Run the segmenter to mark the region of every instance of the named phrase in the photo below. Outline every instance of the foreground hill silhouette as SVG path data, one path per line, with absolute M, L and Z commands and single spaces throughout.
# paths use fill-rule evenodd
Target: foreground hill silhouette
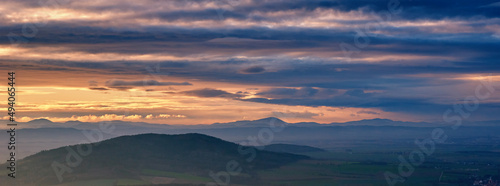
M 58 171 L 65 172 L 62 176 L 62 183 L 66 183 L 85 180 L 114 179 L 124 179 L 147 180 L 146 176 L 157 176 L 161 173 L 170 172 L 189 175 L 199 178 L 208 178 L 200 181 L 211 181 L 209 174 L 210 170 L 215 173 L 226 170 L 227 163 L 234 160 L 242 167 L 241 177 L 236 176 L 231 178 L 232 183 L 242 182 L 246 183 L 259 181 L 255 178 L 255 171 L 265 169 L 276 168 L 309 157 L 292 154 L 256 150 L 256 156 L 250 161 L 246 161 L 251 158 L 251 153 L 240 153 L 238 149 L 239 145 L 206 135 L 198 134 L 167 135 L 157 134 L 142 134 L 131 136 L 123 136 L 96 143 L 86 145 L 65 147 L 41 152 L 26 158 L 18 162 L 17 184 L 24 185 L 48 185 L 61 184 L 54 170 L 54 164 Z M 73 154 L 78 153 L 78 147 L 82 153 L 80 164 L 76 166 L 67 163 L 68 156 L 71 163 L 78 162 L 69 149 L 73 149 Z M 72 169 L 70 174 L 64 167 Z M 243 147 L 242 150 L 247 150 L 251 147 Z M 91 152 L 87 149 L 90 145 L 92 148 Z M 3 179 L 1 183 L 7 183 Z

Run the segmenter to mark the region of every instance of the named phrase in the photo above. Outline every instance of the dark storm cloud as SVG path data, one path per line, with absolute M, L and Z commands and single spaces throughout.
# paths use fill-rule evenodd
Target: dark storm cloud
M 159 82 L 155 80 L 134 81 L 133 81 L 113 80 L 111 80 L 106 82 L 106 86 L 110 87 L 123 86 L 171 86 L 175 85 L 179 86 L 184 85 L 192 85 L 191 83 L 187 82 L 180 82 L 182 83 L 176 82 Z
M 265 71 L 265 68 L 261 66 L 254 66 L 252 67 L 245 68 L 239 71 L 242 73 L 245 74 L 256 74 L 261 73 Z
M 255 10 L 266 12 L 271 12 L 291 10 L 304 10 L 311 11 L 322 8 L 323 9 L 335 9 L 343 11 L 348 11 L 357 10 L 365 8 L 365 11 L 371 11 L 376 12 L 387 11 L 389 4 L 399 4 L 402 8 L 403 6 L 402 17 L 406 19 L 440 19 L 450 17 L 468 17 L 475 16 L 500 17 L 500 13 L 495 8 L 495 3 L 498 3 L 498 0 L 475 1 L 463 0 L 454 1 L 451 3 L 447 1 L 421 0 L 417 1 L 407 0 L 377 0 L 373 1 L 361 0 L 308 0 L 288 1 L 284 0 L 272 1 L 264 1 L 256 0 L 253 4 L 247 5 L 231 6 L 227 8 L 224 15 L 232 16 L 231 13 L 235 12 L 247 14 Z M 239 17 L 244 17 L 240 15 Z
M 395 112 L 413 114 L 442 114 L 447 109 L 451 107 L 451 105 L 433 103 L 430 101 L 425 99 L 405 98 L 383 97 L 380 95 L 362 98 L 344 95 L 342 95 L 329 98 L 319 99 L 303 98 L 305 99 L 297 98 L 274 99 L 260 98 L 238 99 L 244 101 L 273 104 L 277 104 L 295 106 L 308 106 L 317 107 L 321 106 L 340 107 L 369 108 L 377 108 L 389 112 Z
M 166 54 L 181 57 L 188 57 L 200 54 L 209 54 L 225 56 L 229 57 L 237 53 L 243 53 L 250 56 L 268 56 L 280 54 L 284 55 L 295 52 L 308 56 L 328 57 L 343 56 L 340 46 L 342 42 L 354 44 L 353 40 L 356 36 L 356 32 L 348 32 L 339 30 L 311 29 L 293 29 L 289 30 L 258 28 L 250 28 L 228 31 L 222 34 L 217 30 L 189 29 L 169 29 L 165 31 L 114 31 L 97 28 L 78 28 L 72 29 L 62 26 L 60 28 L 50 27 L 45 31 L 40 31 L 37 37 L 29 40 L 29 44 L 21 47 L 63 47 L 62 52 L 85 52 L 94 54 L 105 53 L 112 53 L 130 55 L 155 54 L 160 55 Z M 453 38 L 448 34 L 436 34 L 421 32 L 417 34 L 408 34 L 412 29 L 399 28 L 402 33 L 399 37 L 370 37 L 370 45 L 351 56 L 354 60 L 358 58 L 391 55 L 395 56 L 393 60 L 398 60 L 397 55 L 416 55 L 434 57 L 448 57 L 461 58 L 465 61 L 473 61 L 496 60 L 500 55 L 496 50 L 500 46 L 500 42 L 495 42 L 490 33 L 466 34 L 453 34 Z M 253 42 L 207 42 L 211 40 L 226 37 L 253 39 Z M 4 35 L 10 32 L 4 28 L 0 28 L 0 34 Z M 0 42 L 7 45 L 9 41 L 7 37 L 3 37 Z
M 101 87 L 91 87 L 88 89 L 93 90 L 105 91 L 110 89 L 107 88 Z
M 318 92 L 322 91 L 326 91 L 324 89 L 320 89 L 308 87 L 304 87 L 296 89 L 290 88 L 273 88 L 269 90 L 260 92 L 255 95 L 263 96 L 269 98 L 274 98 L 293 97 L 300 98 L 309 97 L 313 97 L 318 94 Z M 333 90 L 335 91 L 331 91 L 328 93 L 334 93 L 337 91 Z
M 388 10 L 388 4 L 398 2 L 403 8 L 402 14 L 405 19 L 439 19 L 449 17 L 464 17 L 477 16 L 500 17 L 500 12 L 494 9 L 498 0 L 473 1 L 467 0 L 459 0 L 451 2 L 447 1 L 423 0 L 416 1 L 410 0 L 358 0 L 302 0 L 300 1 L 268 1 L 262 4 L 256 3 L 254 6 L 246 7 L 246 9 L 257 8 L 258 6 L 261 10 L 274 11 L 296 9 L 302 9 L 313 10 L 319 8 L 328 8 L 346 11 L 356 10 L 362 8 L 367 8 L 367 10 L 378 12 Z M 258 2 L 265 2 L 263 1 L 255 1 Z
M 358 111 L 357 114 L 370 114 L 375 115 L 379 115 L 381 114 L 376 112 L 370 111 Z
M 181 92 L 181 94 L 192 96 L 209 98 L 212 97 L 231 98 L 238 98 L 243 96 L 240 94 L 235 94 L 231 93 L 221 90 L 206 88 L 204 89 L 200 89 L 188 91 Z
M 465 0 L 451 1 L 419 0 L 399 0 L 402 11 L 381 24 L 380 32 L 368 34 L 369 44 L 351 56 L 354 63 L 346 63 L 340 44 L 345 43 L 353 45 L 359 34 L 355 29 L 364 29 L 366 25 L 376 22 L 375 17 L 363 18 L 363 15 L 376 15 L 388 9 L 389 0 L 339 0 L 335 1 L 319 0 L 256 0 L 246 3 L 221 1 L 214 8 L 212 0 L 202 1 L 173 0 L 169 1 L 125 1 L 112 5 L 98 2 L 86 4 L 79 1 L 67 1 L 59 4 L 63 8 L 91 13 L 129 13 L 123 16 L 114 14 L 101 20 L 53 20 L 38 29 L 38 33 L 25 44 L 18 47 L 33 53 L 45 48 L 57 47 L 57 51 L 42 51 L 49 57 L 62 53 L 83 52 L 82 56 L 102 54 L 131 55 L 167 55 L 182 59 L 158 60 L 156 56 L 142 60 L 124 60 L 84 59 L 77 61 L 62 59 L 11 60 L 3 58 L 0 63 L 1 68 L 19 67 L 24 69 L 54 72 L 103 73 L 114 75 L 151 74 L 146 67 L 158 65 L 158 74 L 188 79 L 199 79 L 205 81 L 268 86 L 273 88 L 261 89 L 254 95 L 259 98 L 247 98 L 245 93 L 232 93 L 214 88 L 210 88 L 180 92 L 180 94 L 206 98 L 217 97 L 270 104 L 372 108 L 379 108 L 385 111 L 410 113 L 441 114 L 450 105 L 436 102 L 432 97 L 452 92 L 441 87 L 461 87 L 468 82 L 464 80 L 449 78 L 472 74 L 500 74 L 500 52 L 500 26 L 498 4 L 496 0 L 476 1 Z M 126 90 L 139 86 L 171 86 L 192 85 L 187 82 L 129 81 L 116 80 L 106 82 L 106 87 L 90 87 L 91 90 L 106 90 L 111 89 Z M 21 35 L 24 24 L 0 16 L 0 35 L 6 36 L 10 33 Z M 318 11 L 335 11 L 330 16 L 336 18 L 311 26 L 303 26 L 313 21 L 321 20 Z M 39 0 L 17 2 L 19 10 L 40 7 Z M 494 104 L 482 107 L 486 114 L 499 109 Z M 10 47 L 9 37 L 1 37 L 0 42 L 2 48 Z M 302 117 L 315 117 L 310 112 Z M 132 21 L 140 19 L 140 24 Z M 178 25 L 169 24 L 178 21 Z
M 464 73 L 494 73 L 498 71 L 496 68 L 491 68 L 497 64 L 493 63 L 487 67 L 480 63 L 450 62 L 434 63 L 434 65 L 418 66 L 419 65 L 377 64 L 301 64 L 289 65 L 285 68 L 277 69 L 272 72 L 268 72 L 257 74 L 241 74 L 239 65 L 234 66 L 222 65 L 218 62 L 187 62 L 181 63 L 163 62 L 157 63 L 135 62 L 82 63 L 72 62 L 52 62 L 48 61 L 43 63 L 30 63 L 35 66 L 30 69 L 37 69 L 38 64 L 44 68 L 47 66 L 63 66 L 67 68 L 90 72 L 97 71 L 110 71 L 116 74 L 147 74 L 148 72 L 146 67 L 159 65 L 159 72 L 169 72 L 170 76 L 189 78 L 203 79 L 209 81 L 218 81 L 222 80 L 226 82 L 267 85 L 281 87 L 309 87 L 306 89 L 289 89 L 277 88 L 268 92 L 263 92 L 260 94 L 273 95 L 278 95 L 283 92 L 293 94 L 302 91 L 304 95 L 313 94 L 317 88 L 324 88 L 317 91 L 321 92 L 324 89 L 371 89 L 382 90 L 391 89 L 391 87 L 411 87 L 434 86 L 450 85 L 464 83 L 460 80 L 443 79 L 430 77 L 411 77 L 407 75 L 430 74 L 442 74 L 446 76 Z M 132 82 L 116 82 L 110 83 L 107 85 L 129 85 L 140 86 L 145 85 L 143 81 L 136 81 Z M 161 85 L 161 82 L 146 82 L 146 85 Z M 165 82 L 165 86 L 171 83 Z M 337 69 L 345 69 L 340 71 Z
M 406 75 L 416 75 L 424 73 L 451 74 L 462 73 L 482 73 L 495 72 L 495 69 L 489 69 L 486 67 L 467 67 L 443 66 L 447 64 L 438 64 L 435 66 L 413 66 L 387 65 L 361 64 L 326 64 L 296 65 L 275 71 L 258 74 L 240 74 L 237 69 L 232 70 L 231 67 L 211 65 L 204 63 L 192 63 L 189 68 L 177 69 L 181 72 L 173 72 L 171 75 L 189 78 L 196 78 L 214 81 L 223 80 L 226 82 L 256 84 L 267 85 L 282 87 L 309 87 L 347 89 L 365 88 L 383 90 L 393 87 L 414 87 L 429 86 L 450 85 L 462 83 L 463 81 L 420 77 L 409 77 Z M 288 93 L 293 94 L 299 91 L 296 89 L 288 89 L 279 88 L 261 93 L 268 95 L 278 95 Z M 304 92 L 315 92 L 311 89 L 305 89 Z M 340 68 L 344 68 L 344 71 L 336 71 Z M 168 70 L 168 68 L 161 68 L 163 69 Z

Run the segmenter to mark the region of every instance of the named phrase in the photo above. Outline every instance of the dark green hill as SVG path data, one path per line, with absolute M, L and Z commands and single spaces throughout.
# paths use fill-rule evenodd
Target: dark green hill
M 249 162 L 247 160 L 252 156 L 248 153 L 239 153 L 237 144 L 225 141 L 210 136 L 198 134 L 166 135 L 156 134 L 144 134 L 132 136 L 124 136 L 111 139 L 98 143 L 76 146 L 62 147 L 54 150 L 44 151 L 28 157 L 18 162 L 17 180 L 22 181 L 21 185 L 51 185 L 60 183 L 53 168 L 55 164 L 59 171 L 63 167 L 71 167 L 71 173 L 63 173 L 63 183 L 86 180 L 111 179 L 130 179 L 143 180 L 145 176 L 155 176 L 159 173 L 166 172 L 173 172 L 200 177 L 209 178 L 209 171 L 217 172 L 226 170 L 227 163 L 234 160 L 242 167 L 242 173 L 246 178 L 231 177 L 231 182 L 235 183 L 239 181 L 243 182 L 256 181 L 254 176 L 256 170 L 274 168 L 303 159 L 307 159 L 309 157 L 299 155 L 257 150 L 255 158 Z M 72 150 L 76 155 L 79 148 L 82 153 L 81 162 L 77 167 L 67 163 L 68 156 L 71 163 L 79 159 L 69 155 Z M 91 152 L 86 155 L 89 146 L 91 146 Z M 244 151 L 250 148 L 244 146 Z

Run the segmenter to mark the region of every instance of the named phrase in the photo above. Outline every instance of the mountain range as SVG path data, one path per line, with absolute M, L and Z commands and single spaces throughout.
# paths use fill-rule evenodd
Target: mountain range
M 498 136 L 500 132 L 500 122 L 490 121 L 464 123 L 460 130 L 451 130 L 450 125 L 419 122 L 406 122 L 383 119 L 364 120 L 342 123 L 321 124 L 317 123 L 288 123 L 278 118 L 271 117 L 257 120 L 246 120 L 227 123 L 216 123 L 209 125 L 180 125 L 154 124 L 139 122 L 113 121 L 105 122 L 106 126 L 104 131 L 101 123 L 72 121 L 61 123 L 54 122 L 44 119 L 40 119 L 20 124 L 18 145 L 24 148 L 19 148 L 18 156 L 22 158 L 40 151 L 73 144 L 96 142 L 120 136 L 148 133 L 173 134 L 198 133 L 212 136 L 236 143 L 246 143 L 248 139 L 257 137 L 274 126 L 283 127 L 282 130 L 271 130 L 272 140 L 268 142 L 261 142 L 250 145 L 259 146 L 264 146 L 279 143 L 311 146 L 326 149 L 340 148 L 338 144 L 350 146 L 368 145 L 381 141 L 387 141 L 397 144 L 412 143 L 416 139 L 427 138 L 436 127 L 448 129 L 447 134 L 454 137 L 453 140 L 469 138 L 487 140 L 488 136 Z M 7 138 L 7 133 L 0 133 L 0 137 Z M 0 159 L 5 159 L 7 154 L 0 154 Z
M 320 123 L 312 122 L 308 122 L 288 123 L 276 117 L 269 117 L 256 120 L 243 120 L 232 122 L 223 123 L 203 124 L 184 125 L 160 124 L 154 124 L 143 122 L 133 122 L 114 120 L 116 121 L 106 121 L 106 123 L 116 125 L 125 128 L 164 128 L 187 129 L 227 128 L 250 127 L 269 127 L 271 123 L 275 123 L 281 125 L 303 127 L 314 127 L 337 126 L 390 126 L 413 127 L 436 127 L 448 125 L 448 124 L 441 122 L 429 123 L 431 122 L 420 122 L 398 121 L 387 119 L 383 119 L 379 118 L 345 122 Z M 28 122 L 19 122 L 19 128 L 52 128 L 57 127 L 66 128 L 87 129 L 92 128 L 99 124 L 98 122 L 85 122 L 77 121 L 57 122 L 53 122 L 47 119 L 36 119 Z M 496 120 L 490 121 L 464 121 L 462 126 L 500 126 L 500 121 Z M 3 120 L 2 122 L 8 122 Z

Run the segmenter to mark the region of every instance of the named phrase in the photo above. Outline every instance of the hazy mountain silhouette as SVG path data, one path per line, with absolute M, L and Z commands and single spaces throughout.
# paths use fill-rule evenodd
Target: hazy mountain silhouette
M 279 125 L 287 124 L 287 123 L 280 119 L 275 117 L 268 117 L 270 118 L 265 118 L 257 120 L 245 120 L 233 122 L 225 123 L 215 123 L 211 125 L 209 125 L 209 128 L 223 128 L 221 127 L 227 128 L 246 127 L 268 127 L 272 124 L 280 126 Z
M 270 117 L 256 120 L 242 120 L 233 122 L 221 123 L 214 123 L 209 125 L 205 124 L 180 125 L 160 124 L 154 124 L 143 122 L 113 121 L 105 121 L 106 124 L 115 126 L 119 129 L 127 130 L 132 129 L 146 129 L 144 128 L 153 129 L 206 129 L 229 128 L 243 128 L 268 127 L 272 124 L 279 126 L 313 127 L 344 126 L 389 126 L 412 127 L 431 127 L 446 126 L 445 123 L 413 122 L 403 121 L 396 121 L 388 119 L 382 119 L 378 118 L 344 122 L 335 122 L 324 124 L 313 122 L 308 122 L 288 123 L 276 117 Z M 55 122 L 45 119 L 36 119 L 31 121 L 23 123 L 24 122 L 19 122 L 18 128 L 41 128 L 56 127 L 73 128 L 85 130 L 94 129 L 98 129 L 100 122 L 92 122 L 68 121 L 63 123 Z M 496 120 L 490 121 L 464 121 L 463 126 L 499 126 L 500 121 Z
M 322 124 L 311 122 L 287 123 L 277 118 L 270 117 L 257 120 L 248 120 L 225 123 L 217 123 L 210 125 L 175 125 L 153 124 L 140 122 L 110 121 L 105 122 L 112 130 L 107 133 L 101 130 L 100 122 L 95 123 L 89 122 L 71 121 L 63 123 L 52 122 L 44 119 L 19 124 L 18 132 L 24 136 L 19 139 L 19 145 L 23 147 L 17 157 L 22 158 L 40 151 L 67 145 L 82 143 L 94 142 L 97 140 L 90 140 L 85 133 L 96 131 L 102 135 L 99 141 L 119 136 L 149 133 L 172 134 L 198 133 L 216 137 L 224 140 L 238 143 L 245 141 L 250 137 L 258 135 L 261 130 L 273 126 L 284 127 L 282 131 L 273 133 L 273 141 L 268 144 L 255 144 L 261 146 L 278 143 L 313 146 L 328 149 L 336 146 L 330 142 L 343 143 L 369 143 L 373 141 L 387 140 L 404 143 L 428 135 L 436 127 L 448 127 L 438 124 L 419 122 L 410 122 L 394 121 L 386 119 L 372 119 L 340 123 Z M 478 137 L 498 134 L 500 130 L 500 121 L 464 122 L 463 130 L 450 131 L 450 135 L 462 138 Z M 0 160 L 5 160 L 9 154 L 0 153 Z M 8 133 L 0 133 L 0 137 L 8 139 Z M 26 129 L 30 126 L 34 129 Z

